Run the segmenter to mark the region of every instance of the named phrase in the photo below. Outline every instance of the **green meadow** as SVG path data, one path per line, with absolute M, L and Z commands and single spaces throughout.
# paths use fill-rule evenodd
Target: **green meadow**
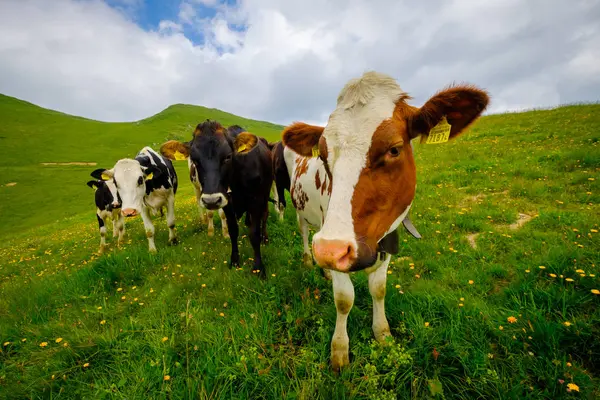
M 126 220 L 126 243 L 119 248 L 108 230 L 108 251 L 98 256 L 99 239 L 92 190 L 85 185 L 93 169 L 112 166 L 118 158 L 132 157 L 146 144 L 157 149 L 164 140 L 189 138 L 195 124 L 209 117 L 227 125 L 236 123 L 271 140 L 277 140 L 283 127 L 265 122 L 247 120 L 221 111 L 188 105 L 175 105 L 152 117 L 134 123 L 104 123 L 63 114 L 0 95 L 0 169 L 0 398 L 89 399 L 241 399 L 252 398 L 319 399 L 515 399 L 600 398 L 600 105 L 573 105 L 554 109 L 486 116 L 455 141 L 437 145 L 415 144 L 418 184 L 411 217 L 423 238 L 418 240 L 401 230 L 399 255 L 393 257 L 387 284 L 386 311 L 395 340 L 385 345 L 375 343 L 371 329 L 372 302 L 363 272 L 354 275 L 356 299 L 348 320 L 351 364 L 336 376 L 329 366 L 330 343 L 336 316 L 331 285 L 317 268 L 308 269 L 302 266 L 302 243 L 290 201 L 282 223 L 272 209 L 268 224 L 270 243 L 262 248 L 268 277 L 264 282 L 251 273 L 252 252 L 243 221 L 240 225 L 241 269 L 228 269 L 230 244 L 221 237 L 220 222 L 215 216 L 215 237 L 209 238 L 199 220 L 185 161 L 175 162 L 181 183 L 176 199 L 176 226 L 180 243 L 169 247 L 165 217 L 155 217 L 157 254 L 149 254 L 140 217 Z M 42 163 L 98 163 L 94 165 L 42 165 Z

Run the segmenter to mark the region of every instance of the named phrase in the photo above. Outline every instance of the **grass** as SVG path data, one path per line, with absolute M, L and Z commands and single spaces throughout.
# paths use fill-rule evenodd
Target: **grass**
M 424 239 L 416 240 L 402 232 L 400 254 L 394 258 L 387 284 L 386 311 L 396 341 L 388 347 L 375 344 L 371 330 L 371 301 L 364 273 L 354 274 L 356 301 L 349 317 L 351 365 L 336 377 L 329 368 L 329 345 L 336 320 L 331 286 L 316 269 L 302 268 L 302 248 L 293 210 L 289 206 L 281 223 L 272 211 L 268 227 L 271 243 L 263 248 L 268 279 L 263 283 L 250 273 L 252 252 L 247 238 L 240 237 L 243 268 L 228 270 L 229 243 L 221 238 L 217 217 L 214 238 L 206 237 L 206 227 L 199 224 L 191 186 L 184 178 L 176 202 L 177 229 L 181 244 L 169 248 L 165 218 L 156 217 L 158 254 L 149 255 L 140 219 L 127 220 L 127 243 L 119 250 L 111 238 L 109 253 L 96 256 L 99 242 L 90 189 L 76 197 L 66 197 L 69 187 L 62 188 L 66 196 L 53 205 L 32 202 L 31 229 L 5 237 L 0 258 L 0 398 L 296 398 L 300 399 L 485 398 L 598 398 L 600 394 L 600 296 L 591 292 L 600 288 L 599 248 L 600 105 L 580 105 L 540 111 L 483 117 L 465 136 L 444 145 L 415 145 L 418 173 L 417 197 L 410 215 Z M 146 121 L 152 140 L 132 124 L 110 125 L 116 131 L 141 133 L 128 148 L 116 146 L 123 154 L 182 129 L 199 118 L 179 115 L 177 106 Z M 68 217 L 46 226 L 39 214 L 59 205 L 73 210 Z M 77 160 L 111 161 L 108 144 Z M 76 185 L 85 184 L 88 167 L 78 171 L 70 166 L 64 173 Z M 57 141 L 54 161 L 75 160 Z M 517 229 L 510 229 L 521 213 L 532 218 Z M 21 167 L 34 169 L 43 158 L 37 155 Z M 7 208 L 5 193 L 20 186 L 2 187 L 2 211 Z M 21 129 L 42 128 L 37 119 L 21 125 Z M 15 220 L 3 220 L 4 232 L 13 232 Z M 470 246 L 467 235 L 475 235 L 476 249 Z M 185 163 L 178 162 L 178 173 L 185 174 Z M 48 189 L 48 181 L 40 180 L 40 190 Z M 13 153 L 23 152 L 15 143 Z

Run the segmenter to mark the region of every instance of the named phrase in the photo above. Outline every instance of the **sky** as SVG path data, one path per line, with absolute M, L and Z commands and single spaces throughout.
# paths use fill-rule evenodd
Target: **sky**
M 567 103 L 600 101 L 600 0 L 347 0 L 0 0 L 0 92 L 55 110 L 104 121 L 133 121 L 146 118 L 177 102 L 212 107 L 249 118 L 287 124 L 296 121 L 323 124 L 335 107 L 337 95 L 347 81 L 371 70 L 390 74 L 413 99 L 410 103 L 418 107 L 439 90 L 452 83 L 471 82 L 492 94 L 488 113 L 551 107 Z

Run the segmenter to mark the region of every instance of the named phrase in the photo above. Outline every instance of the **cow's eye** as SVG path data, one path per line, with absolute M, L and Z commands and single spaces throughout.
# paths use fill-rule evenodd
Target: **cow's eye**
M 388 152 L 391 157 L 396 157 L 400 155 L 400 146 L 395 146 L 391 148 L 390 148 Z
M 138 179 L 138 186 L 142 185 L 143 183 L 143 179 L 141 175 Z
M 232 157 L 231 155 L 232 154 L 228 155 L 224 158 L 224 162 L 227 162 L 231 161 Z

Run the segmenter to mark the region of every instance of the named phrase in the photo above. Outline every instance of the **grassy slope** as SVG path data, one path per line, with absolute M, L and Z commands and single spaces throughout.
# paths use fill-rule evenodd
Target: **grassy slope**
M 177 227 L 182 243 L 168 248 L 165 221 L 157 219 L 157 256 L 148 255 L 140 219 L 127 222 L 130 243 L 103 256 L 94 256 L 99 240 L 92 212 L 72 217 L 5 244 L 0 253 L 0 340 L 7 343 L 0 354 L 0 393 L 11 397 L 118 398 L 396 398 L 424 398 L 443 391 L 445 398 L 599 398 L 600 298 L 590 291 L 600 289 L 599 242 L 600 106 L 590 105 L 482 118 L 465 136 L 445 145 L 416 145 L 419 184 L 412 217 L 423 237 L 421 241 L 401 234 L 401 254 L 394 259 L 387 285 L 386 310 L 397 343 L 383 348 L 372 343 L 370 298 L 364 273 L 354 275 L 356 300 L 348 321 L 352 365 L 336 378 L 328 367 L 330 341 L 335 319 L 331 287 L 316 271 L 301 267 L 301 242 L 291 208 L 282 224 L 272 214 L 269 224 L 271 242 L 264 250 L 269 279 L 262 283 L 249 273 L 251 252 L 247 238 L 240 239 L 244 269 L 237 271 L 226 267 L 230 247 L 217 230 L 216 238 L 207 238 L 204 226 L 199 227 L 189 183 L 177 199 Z M 519 212 L 535 217 L 516 231 L 506 227 L 517 220 Z M 478 232 L 477 249 L 470 248 L 466 235 Z M 569 382 L 577 384 L 581 393 L 567 392 Z
M 0 236 L 13 235 L 26 229 L 57 221 L 65 217 L 93 209 L 92 190 L 84 184 L 91 178 L 89 173 L 99 167 L 111 167 L 119 158 L 132 157 L 144 146 L 148 145 L 156 149 L 167 139 L 178 138 L 187 140 L 196 124 L 207 118 L 217 119 L 227 126 L 236 123 L 253 132 L 272 140 L 278 137 L 282 127 L 267 122 L 248 120 L 218 110 L 188 105 L 174 105 L 152 117 L 134 123 L 107 123 L 80 118 L 41 108 L 20 100 L 0 95 L 0 146 L 3 150 L 0 166 L 3 172 L 0 177 L 0 214 L 3 218 L 0 227 Z M 99 166 L 41 166 L 42 162 L 96 162 Z M 187 176 L 187 166 L 183 165 L 177 170 Z M 2 185 L 16 181 L 17 186 L 7 187 Z M 78 201 L 73 199 L 87 199 Z

